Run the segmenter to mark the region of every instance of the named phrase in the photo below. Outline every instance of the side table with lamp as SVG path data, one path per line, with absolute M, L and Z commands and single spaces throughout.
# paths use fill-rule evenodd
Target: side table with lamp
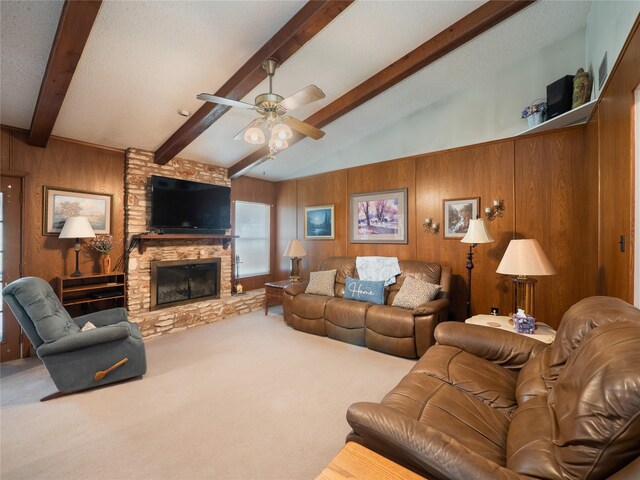
M 301 242 L 297 239 L 293 239 L 288 242 L 283 257 L 289 257 L 291 262 L 290 277 L 288 280 L 269 282 L 265 283 L 265 298 L 264 300 L 265 316 L 268 312 L 269 305 L 282 305 L 283 293 L 285 287 L 293 283 L 300 282 L 300 264 L 301 258 L 307 255 Z

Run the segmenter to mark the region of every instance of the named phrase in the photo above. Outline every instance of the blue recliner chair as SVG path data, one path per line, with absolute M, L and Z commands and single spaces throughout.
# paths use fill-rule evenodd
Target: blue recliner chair
M 146 357 L 142 337 L 138 326 L 128 321 L 126 309 L 118 308 L 96 312 L 72 319 L 48 283 L 42 279 L 34 277 L 23 277 L 4 287 L 3 296 L 45 365 L 55 384 L 61 394 L 55 394 L 42 400 L 143 375 L 146 371 Z M 82 332 L 82 327 L 89 321 L 98 328 Z

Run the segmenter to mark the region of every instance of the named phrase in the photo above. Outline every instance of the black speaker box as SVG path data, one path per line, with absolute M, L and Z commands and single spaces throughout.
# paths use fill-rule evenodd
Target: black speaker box
M 547 120 L 551 119 L 568 111 L 571 110 L 572 104 L 573 83 L 574 75 L 567 75 L 552 83 L 546 87 L 547 93 Z

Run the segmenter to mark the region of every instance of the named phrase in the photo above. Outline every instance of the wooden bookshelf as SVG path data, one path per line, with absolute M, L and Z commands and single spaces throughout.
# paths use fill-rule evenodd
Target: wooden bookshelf
M 54 278 L 54 288 L 55 292 L 70 315 L 75 316 L 96 311 L 125 306 L 126 300 L 126 275 L 121 272 L 114 272 L 107 274 L 93 274 L 80 277 L 65 276 Z

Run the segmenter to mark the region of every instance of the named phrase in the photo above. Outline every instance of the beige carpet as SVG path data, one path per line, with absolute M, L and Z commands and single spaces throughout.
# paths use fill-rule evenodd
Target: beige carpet
M 268 316 L 257 312 L 146 341 L 148 371 L 144 378 L 42 403 L 40 398 L 56 390 L 40 360 L 28 359 L 2 364 L 0 392 L 1 480 L 22 479 L 313 479 L 340 449 L 350 429 L 345 419 L 347 407 L 355 401 L 379 401 L 408 371 L 414 362 L 325 338 L 296 331 L 285 325 L 276 308 Z

